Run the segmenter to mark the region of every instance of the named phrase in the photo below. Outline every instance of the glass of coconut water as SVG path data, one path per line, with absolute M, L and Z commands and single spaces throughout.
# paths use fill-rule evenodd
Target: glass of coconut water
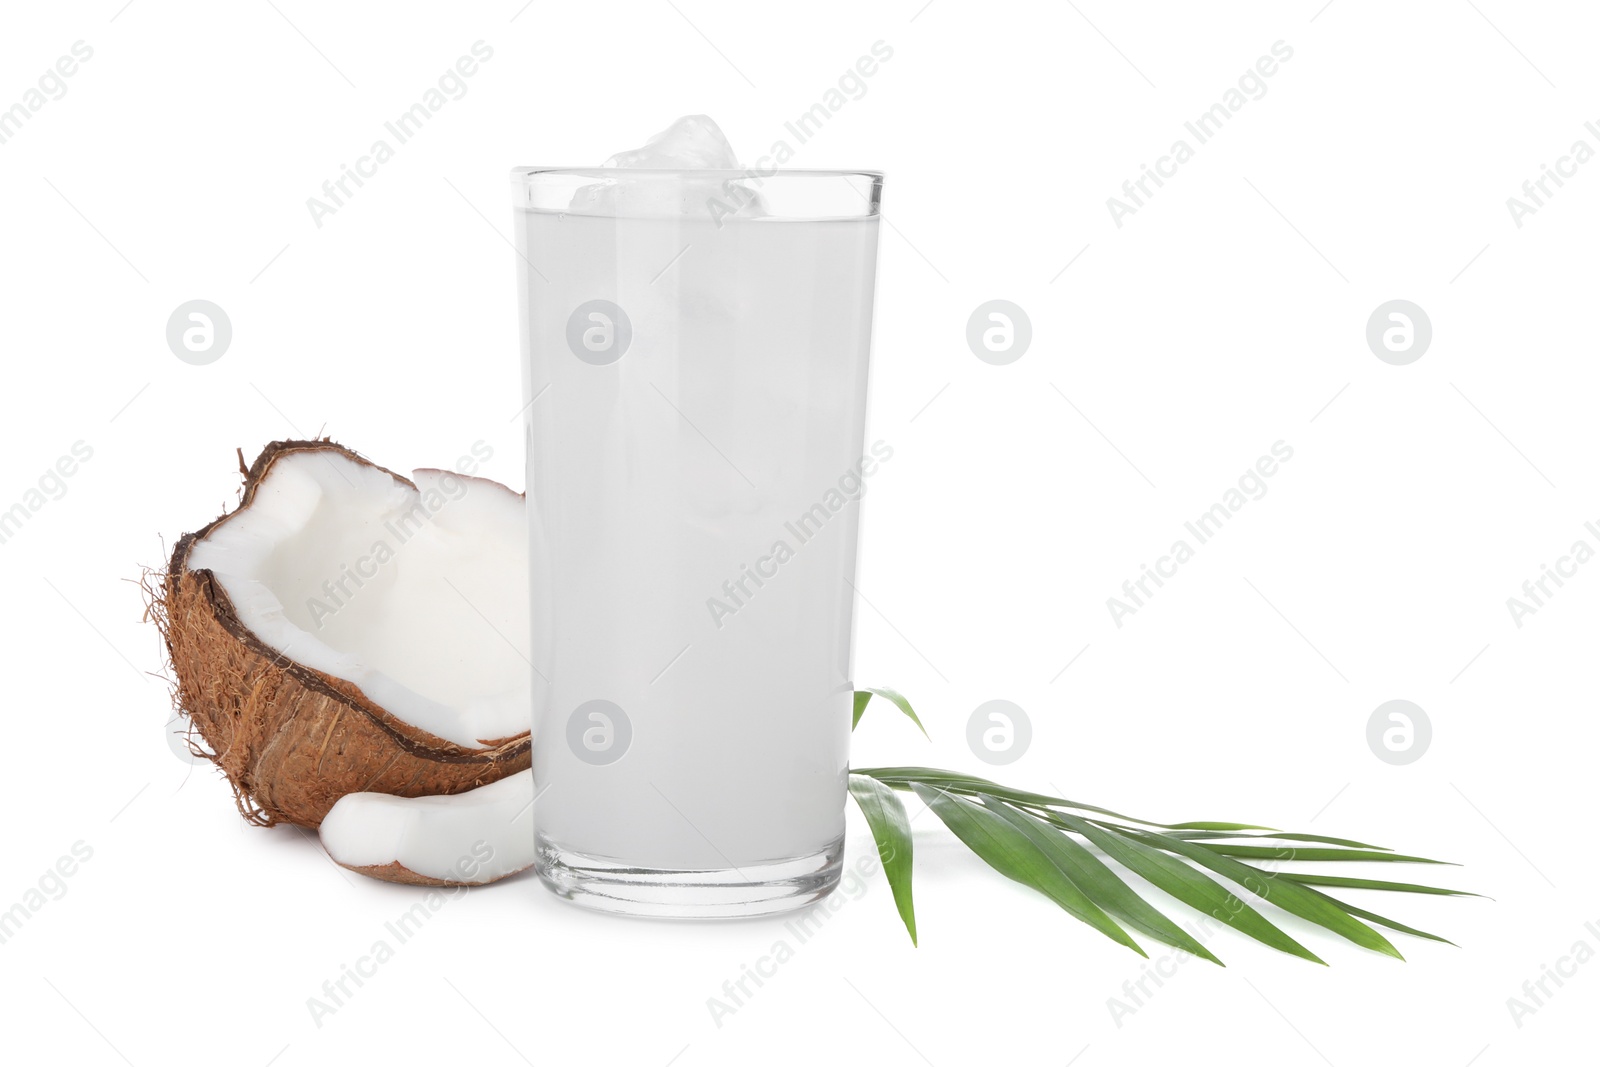
M 860 497 L 890 449 L 863 434 L 882 175 L 869 172 L 739 170 L 728 153 L 669 152 L 654 143 L 603 168 L 526 168 L 513 171 L 526 412 L 532 584 L 537 870 L 549 889 L 585 906 L 624 914 L 681 917 L 753 916 L 805 905 L 832 890 L 840 874 L 853 691 L 851 637 Z

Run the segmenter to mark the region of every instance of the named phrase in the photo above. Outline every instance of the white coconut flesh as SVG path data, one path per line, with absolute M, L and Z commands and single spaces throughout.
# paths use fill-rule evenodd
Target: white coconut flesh
M 195 545 L 187 566 L 211 571 L 234 605 L 236 615 L 264 644 L 296 662 L 358 686 L 370 701 L 406 723 L 460 746 L 476 748 L 523 733 L 530 727 L 531 694 L 526 549 L 527 522 L 523 498 L 495 482 L 437 470 L 415 471 L 415 490 L 376 468 L 325 450 L 284 455 L 268 470 L 249 507 L 236 512 Z
M 324 848 L 337 863 L 350 868 L 383 868 L 395 863 L 416 875 L 448 884 L 484 884 L 528 868 L 535 861 L 532 822 L 534 790 L 531 770 L 525 770 L 496 782 L 454 795 L 406 798 L 376 793 L 352 793 L 336 802 L 318 829 Z

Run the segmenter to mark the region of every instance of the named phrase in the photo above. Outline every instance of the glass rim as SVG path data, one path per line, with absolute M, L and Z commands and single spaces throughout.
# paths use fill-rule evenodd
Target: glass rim
M 751 179 L 765 182 L 788 178 L 861 177 L 881 183 L 885 172 L 870 169 L 780 168 L 765 172 L 752 168 L 645 168 L 557 166 L 521 166 L 510 171 L 512 181 L 527 182 L 543 175 L 607 178 L 634 177 L 646 178 L 691 177 L 714 179 Z
M 772 222 L 872 219 L 879 217 L 884 175 L 880 171 L 815 169 L 724 169 L 575 167 L 516 167 L 510 173 L 513 206 L 537 212 L 620 218 L 693 218 L 697 213 L 692 206 L 700 200 L 719 227 L 728 220 Z M 761 208 L 754 214 L 741 214 L 744 207 L 759 199 Z

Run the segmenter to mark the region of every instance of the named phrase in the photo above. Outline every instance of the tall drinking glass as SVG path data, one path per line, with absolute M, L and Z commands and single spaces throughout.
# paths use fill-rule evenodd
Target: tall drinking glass
M 863 439 L 882 175 L 871 173 L 784 171 L 755 178 L 746 172 L 530 168 L 513 171 L 528 451 L 538 874 L 555 893 L 590 907 L 626 914 L 690 917 L 756 915 L 801 906 L 831 891 L 840 875 L 853 690 L 851 636 L 860 497 L 889 448 Z

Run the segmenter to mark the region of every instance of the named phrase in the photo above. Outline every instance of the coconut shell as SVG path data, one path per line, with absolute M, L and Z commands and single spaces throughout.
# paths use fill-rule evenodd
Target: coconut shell
M 339 864 L 346 869 L 376 879 L 399 884 L 434 887 L 449 887 L 489 885 L 521 873 L 529 868 L 524 867 L 484 882 L 470 882 L 446 880 L 420 874 L 395 861 L 387 864 L 358 866 Z
M 239 619 L 229 597 L 210 570 L 190 570 L 187 563 L 194 546 L 235 515 L 247 509 L 274 463 L 288 455 L 309 451 L 330 452 L 377 470 L 415 490 L 414 483 L 325 438 L 319 441 L 280 441 L 269 444 L 246 471 L 239 507 L 178 541 L 164 573 L 147 581 L 150 613 L 165 641 L 175 682 L 174 705 L 208 746 L 190 745 L 220 768 L 232 786 L 240 813 L 251 823 L 269 826 L 282 821 L 315 830 L 336 800 L 352 792 L 372 791 L 408 797 L 453 794 L 485 785 L 527 768 L 532 757 L 528 732 L 473 748 L 463 747 L 408 724 L 371 702 L 355 684 L 302 665 L 267 646 Z

